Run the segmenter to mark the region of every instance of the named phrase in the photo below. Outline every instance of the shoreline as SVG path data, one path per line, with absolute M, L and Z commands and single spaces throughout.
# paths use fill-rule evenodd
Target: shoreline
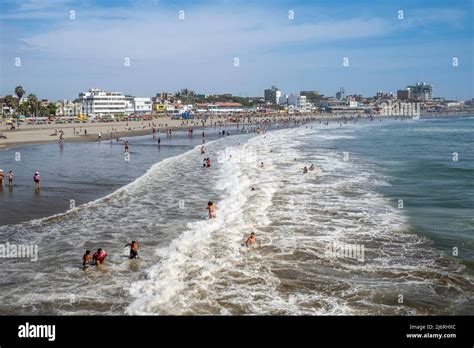
M 242 122 L 230 122 L 228 117 L 212 116 L 203 124 L 201 119 L 191 120 L 174 120 L 170 117 L 160 118 L 145 122 L 141 121 L 126 121 L 95 123 L 49 124 L 45 125 L 22 125 L 19 130 L 6 130 L 0 131 L 7 139 L 0 138 L 0 151 L 29 145 L 59 143 L 59 135 L 49 134 L 56 129 L 64 131 L 64 142 L 90 142 L 106 140 L 113 138 L 125 138 L 152 134 L 153 126 L 161 131 L 172 130 L 183 130 L 191 128 L 198 128 L 221 127 L 250 126 L 257 126 L 264 122 L 277 123 L 299 121 L 305 122 L 318 121 L 339 121 L 355 116 L 351 115 L 326 114 L 283 115 L 251 116 L 250 122 L 245 120 L 246 117 L 242 117 Z M 467 113 L 461 114 L 421 114 L 420 119 L 467 117 L 474 115 Z M 373 119 L 395 119 L 401 116 L 383 115 L 376 115 Z M 88 134 L 70 134 L 77 128 L 81 133 L 84 129 L 88 129 Z M 100 131 L 102 133 L 101 139 L 97 138 Z M 124 130 L 116 130 L 120 127 Z

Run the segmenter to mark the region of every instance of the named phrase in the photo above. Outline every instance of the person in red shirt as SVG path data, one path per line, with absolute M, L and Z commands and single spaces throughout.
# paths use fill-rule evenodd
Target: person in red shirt
M 99 248 L 95 254 L 94 252 L 93 259 L 93 260 L 96 266 L 98 266 L 104 262 L 106 257 L 107 257 L 107 252 L 106 252 L 100 248 Z

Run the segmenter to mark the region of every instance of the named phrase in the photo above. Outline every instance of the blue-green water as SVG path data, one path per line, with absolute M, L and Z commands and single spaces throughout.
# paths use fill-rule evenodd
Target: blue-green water
M 470 266 L 472 269 L 474 258 L 474 117 L 454 119 L 436 119 L 413 121 L 386 121 L 382 124 L 359 128 L 354 137 L 349 139 L 341 139 L 333 145 L 342 151 L 349 151 L 349 161 L 352 154 L 361 156 L 377 166 L 379 171 L 385 175 L 390 186 L 383 186 L 377 190 L 393 202 L 393 206 L 398 208 L 401 199 L 403 214 L 409 217 L 409 222 L 415 233 L 427 236 L 447 255 L 453 256 L 453 248 L 458 248 L 458 259 L 471 262 Z M 332 131 L 338 133 L 337 128 Z
M 13 221 L 23 212 L 22 223 L 0 226 L 0 238 L 5 242 L 38 246 L 38 262 L 25 259 L 3 259 L 0 271 L 0 314 L 230 314 L 355 315 L 472 314 L 474 310 L 473 255 L 474 178 L 473 118 L 452 119 L 360 121 L 356 123 L 315 123 L 293 128 L 273 130 L 261 135 L 243 134 L 235 130 L 232 136 L 221 138 L 209 132 L 206 155 L 212 159 L 212 168 L 203 168 L 199 136 L 189 140 L 183 133 L 159 151 L 151 136 L 130 139 L 131 161 L 124 161 L 122 147 L 105 143 L 66 144 L 62 152 L 55 144 L 20 148 L 22 163 L 11 162 L 16 149 L 0 152 L 3 170 L 15 165 L 18 185 L 11 191 L 4 187 L 0 200 L 3 219 Z M 83 272 L 80 266 L 83 250 L 103 247 L 110 254 L 103 267 Z M 141 241 L 140 260 L 128 261 L 123 245 L 133 239 Z M 43 175 L 44 187 L 39 195 L 29 188 L 32 172 L 39 168 Z M 69 198 L 81 203 L 92 201 L 64 214 L 28 222 L 28 216 L 39 217 L 69 210 Z M 364 253 L 358 255 L 330 253 L 327 247 L 358 247 Z M 251 231 L 257 233 L 258 247 L 242 248 L 241 243 Z M 205 207 L 209 199 L 217 203 L 217 219 L 207 220 Z M 316 169 L 303 173 L 303 167 L 314 163 Z

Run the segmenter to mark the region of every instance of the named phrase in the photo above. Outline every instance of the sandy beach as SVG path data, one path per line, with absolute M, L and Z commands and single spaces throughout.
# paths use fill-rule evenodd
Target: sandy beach
M 181 120 L 175 120 L 170 117 L 160 117 L 152 121 L 91 122 L 66 124 L 59 124 L 53 123 L 41 125 L 20 125 L 20 130 L 10 130 L 4 122 L 0 123 L 0 131 L 7 139 L 0 138 L 0 148 L 9 148 L 16 146 L 30 144 L 55 142 L 59 141 L 59 131 L 64 130 L 64 139 L 66 142 L 87 141 L 95 141 L 99 140 L 98 134 L 101 133 L 101 140 L 109 140 L 111 137 L 118 138 L 151 134 L 153 126 L 159 128 L 161 132 L 168 129 L 194 128 L 203 126 L 202 120 L 198 119 L 185 121 Z M 302 120 L 309 117 L 315 120 L 329 117 L 320 115 L 290 116 L 286 115 L 278 116 L 269 116 L 255 117 L 248 122 L 247 118 L 242 118 L 241 124 L 254 124 L 269 120 L 272 122 L 280 122 L 292 120 Z M 232 127 L 237 124 L 224 117 L 210 116 L 204 124 L 207 127 L 217 124 L 226 127 Z

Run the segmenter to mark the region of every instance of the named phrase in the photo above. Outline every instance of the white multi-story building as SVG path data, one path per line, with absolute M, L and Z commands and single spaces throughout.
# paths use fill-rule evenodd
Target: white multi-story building
M 134 97 L 132 96 L 126 96 L 125 99 L 125 113 L 126 115 L 130 115 L 135 113 L 135 108 Z
M 152 102 L 151 98 L 145 97 L 135 97 L 133 102 L 134 106 L 134 112 L 140 114 L 148 114 L 152 112 Z
M 299 94 L 295 93 L 291 93 L 288 97 L 288 104 L 291 105 L 295 106 L 296 109 L 302 110 L 306 110 L 308 106 L 307 99 L 306 101 L 306 96 L 302 96 Z
M 89 116 L 98 116 L 111 115 L 116 114 L 125 113 L 126 107 L 126 103 L 125 96 L 120 92 L 107 92 L 100 89 L 91 89 L 87 92 L 79 93 L 79 96 L 82 100 L 82 113 Z

